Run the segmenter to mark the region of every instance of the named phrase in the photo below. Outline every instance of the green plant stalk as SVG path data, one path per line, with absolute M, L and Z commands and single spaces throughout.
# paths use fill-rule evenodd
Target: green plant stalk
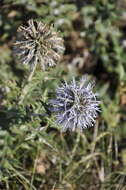
M 31 72 L 30 73 L 28 78 L 27 81 L 26 85 L 23 87 L 21 94 L 19 98 L 19 104 L 20 106 L 23 102 L 25 97 L 28 92 L 28 86 L 31 81 L 35 71 L 36 70 L 37 62 L 35 62 L 35 64 Z

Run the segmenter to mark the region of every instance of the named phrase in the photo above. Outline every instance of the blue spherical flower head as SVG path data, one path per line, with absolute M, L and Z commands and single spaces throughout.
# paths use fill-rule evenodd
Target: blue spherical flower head
M 93 89 L 95 84 L 94 80 L 90 82 L 89 83 L 88 76 L 89 75 L 85 75 L 79 82 L 76 82 L 74 77 L 70 84 L 69 84 L 65 81 L 66 82 L 62 83 L 61 87 L 58 87 L 56 91 L 56 98 L 50 101 L 51 105 L 51 111 L 55 113 L 57 119 L 57 123 L 62 126 L 62 131 L 71 130 L 69 131 L 74 131 L 77 129 L 81 130 L 92 126 L 95 124 L 98 113 L 96 113 L 100 111 L 99 106 L 100 101 L 97 100 L 97 98 L 98 94 L 93 92 Z

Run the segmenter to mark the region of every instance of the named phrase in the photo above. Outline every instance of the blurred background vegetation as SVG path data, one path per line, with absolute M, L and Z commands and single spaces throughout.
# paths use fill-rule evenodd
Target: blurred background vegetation
M 41 0 L 0 0 L 0 190 L 57 190 L 61 189 L 70 190 L 126 190 L 126 1 L 124 0 Z M 55 124 L 53 116 L 49 118 L 44 115 L 46 110 L 43 106 L 43 102 L 46 104 L 51 93 L 59 83 L 63 79 L 69 80 L 72 76 L 80 77 L 88 72 L 92 77 L 96 79 L 97 85 L 96 89 L 100 95 L 101 103 L 101 111 L 95 127 L 83 131 L 83 133 L 77 132 L 71 132 L 61 133 L 59 128 Z M 66 49 L 62 61 L 56 68 L 44 72 L 38 69 L 36 71 L 32 81 L 28 86 L 28 92 L 22 105 L 17 104 L 22 89 L 22 85 L 26 82 L 29 71 L 25 66 L 16 61 L 12 52 L 13 44 L 16 38 L 17 27 L 32 18 L 49 24 L 53 24 L 61 34 L 64 39 Z

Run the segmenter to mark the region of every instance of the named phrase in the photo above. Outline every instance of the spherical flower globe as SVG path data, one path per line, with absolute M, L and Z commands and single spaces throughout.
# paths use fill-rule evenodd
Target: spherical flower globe
M 49 67 L 55 66 L 60 60 L 64 51 L 63 39 L 60 37 L 59 36 L 58 32 L 55 31 L 53 27 L 54 26 L 49 26 L 39 21 L 36 21 L 31 19 L 31 20 L 28 21 L 25 26 L 20 26 L 18 29 L 17 39 L 15 43 L 14 44 L 14 55 L 16 55 L 21 63 L 25 64 L 30 65 L 30 68 L 32 68 L 37 64 L 39 63 L 42 69 L 43 70 L 44 70 Z
M 67 130 L 74 131 L 77 129 L 81 130 L 92 126 L 95 125 L 96 119 L 98 115 L 99 110 L 100 112 L 99 105 L 100 101 L 97 100 L 97 98 L 98 94 L 93 92 L 93 89 L 95 84 L 94 80 L 90 82 L 89 82 L 88 78 L 89 76 L 87 74 L 86 76 L 81 78 L 80 82 L 76 82 L 74 77 L 70 84 L 69 84 L 65 81 L 61 86 L 57 88 L 56 93 L 56 98 L 50 100 L 50 104 L 51 104 L 50 108 L 51 112 L 55 113 L 56 115 L 58 125 L 61 125 L 61 131 L 63 132 Z

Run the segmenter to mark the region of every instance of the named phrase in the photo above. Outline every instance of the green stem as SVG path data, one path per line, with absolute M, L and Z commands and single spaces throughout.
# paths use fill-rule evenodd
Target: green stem
M 29 77 L 28 77 L 26 85 L 23 87 L 21 94 L 19 98 L 19 105 L 23 103 L 25 97 L 28 92 L 28 86 L 30 82 L 31 81 L 34 74 L 35 68 L 36 70 L 37 63 L 38 62 L 36 62 L 31 72 L 30 73 Z

